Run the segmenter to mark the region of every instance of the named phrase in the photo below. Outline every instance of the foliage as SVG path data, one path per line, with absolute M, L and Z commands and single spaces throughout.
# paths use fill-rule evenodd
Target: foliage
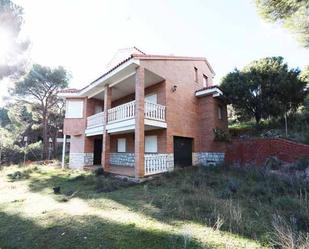
M 126 180 L 123 180 L 111 177 L 104 177 L 101 176 L 96 179 L 95 189 L 98 193 L 102 192 L 110 192 L 115 191 L 122 188 L 126 188 L 137 184 L 130 182 Z M 106 179 L 108 178 L 108 180 Z M 125 177 L 124 179 L 126 179 Z
M 23 80 L 16 83 L 13 93 L 21 97 L 28 98 L 27 103 L 30 105 L 37 116 L 37 118 L 42 125 L 43 149 L 43 157 L 47 159 L 49 142 L 48 141 L 51 135 L 55 140 L 58 131 L 61 125 L 61 121 L 63 117 L 63 101 L 58 98 L 57 93 L 60 89 L 67 87 L 69 78 L 69 74 L 64 68 L 60 67 L 53 69 L 35 64 L 29 73 L 25 76 Z
M 295 229 L 295 224 L 292 224 L 296 221 L 295 220 L 289 221 L 279 215 L 274 215 L 272 220 L 272 224 L 273 230 L 271 238 L 271 243 L 270 243 L 274 248 L 291 249 L 297 248 L 300 249 L 304 249 L 309 248 L 309 236 L 308 232 L 307 235 L 300 232 Z
M 231 139 L 229 133 L 225 131 L 224 130 L 219 128 L 214 128 L 216 129 L 213 129 L 214 136 L 215 136 L 214 140 L 216 141 L 223 142 L 229 142 Z
M 256 0 L 256 4 L 260 15 L 268 21 L 283 24 L 284 27 L 296 34 L 298 39 L 304 47 L 309 47 L 309 4 L 307 0 L 275 0 L 277 1 L 269 0 Z
M 282 161 L 280 160 L 275 156 L 271 156 L 268 158 L 267 159 L 265 163 L 265 166 L 270 169 L 275 170 L 276 170 L 280 169 L 282 165 Z
M 307 83 L 307 87 L 309 87 L 309 66 L 306 66 L 302 71 L 300 75 L 300 78 Z
M 294 111 L 302 104 L 306 94 L 305 89 L 306 82 L 302 81 L 299 77 L 300 71 L 297 69 L 288 69 L 288 65 L 284 63 L 282 57 L 268 57 L 252 62 L 242 70 L 235 69 L 235 70 L 224 77 L 221 84 L 222 89 L 230 100 L 237 115 L 246 120 L 254 117 L 258 125 L 262 118 L 277 117 L 281 116 L 290 111 Z
M 288 117 L 288 134 L 287 138 L 285 134 L 284 119 L 282 118 L 273 118 L 266 120 L 262 120 L 257 127 L 253 120 L 245 122 L 235 122 L 231 125 L 229 125 L 229 133 L 233 137 L 281 137 L 298 142 L 302 143 L 309 144 L 309 110 L 306 106 L 306 99 L 303 108 L 298 109 L 297 113 L 289 113 L 287 117 Z M 309 97 L 307 97 L 307 98 L 309 102 Z
M 4 127 L 11 122 L 10 121 L 8 114 L 8 110 L 4 108 L 0 107 L 0 127 Z
M 6 38 L 9 45 L 10 45 L 10 49 L 4 54 L 0 61 L 0 80 L 5 77 L 15 77 L 19 76 L 23 73 L 25 65 L 25 53 L 29 46 L 29 41 L 21 40 L 20 35 L 19 35 L 22 28 L 23 20 L 23 9 L 19 6 L 9 0 L 0 0 L 0 32 L 7 35 L 7 37 L 3 37 L 2 39 Z
M 309 160 L 308 156 L 305 156 L 301 158 L 294 162 L 290 167 L 290 169 L 297 170 L 306 170 L 309 166 Z

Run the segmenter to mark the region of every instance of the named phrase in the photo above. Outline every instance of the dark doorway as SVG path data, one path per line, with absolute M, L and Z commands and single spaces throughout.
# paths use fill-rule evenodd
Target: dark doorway
M 175 167 L 181 167 L 192 166 L 192 149 L 193 139 L 191 138 L 179 137 L 175 137 L 174 135 L 174 163 Z
M 96 165 L 101 165 L 102 153 L 102 139 L 95 139 L 94 142 L 94 153 L 93 164 Z

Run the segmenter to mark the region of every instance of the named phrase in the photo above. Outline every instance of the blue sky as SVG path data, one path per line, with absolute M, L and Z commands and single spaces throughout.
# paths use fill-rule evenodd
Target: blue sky
M 173 0 L 169 1 L 159 0 L 115 0 L 111 1 L 97 0 L 15 0 L 16 3 L 24 7 L 25 13 L 25 23 L 24 32 L 32 42 L 30 54 L 32 62 L 53 66 L 62 65 L 70 71 L 73 77 L 69 86 L 79 88 L 87 84 L 104 72 L 104 67 L 118 48 L 135 46 L 147 53 L 154 54 L 167 54 L 193 56 L 206 56 L 216 72 L 215 83 L 219 83 L 221 78 L 236 67 L 240 68 L 253 60 L 268 56 L 283 56 L 290 67 L 297 67 L 302 68 L 309 63 L 309 49 L 301 48 L 291 33 L 276 25 L 267 23 L 259 17 L 253 1 L 243 0 L 214 0 Z M 6 95 L 7 84 L 4 80 L 0 85 L 0 97 Z

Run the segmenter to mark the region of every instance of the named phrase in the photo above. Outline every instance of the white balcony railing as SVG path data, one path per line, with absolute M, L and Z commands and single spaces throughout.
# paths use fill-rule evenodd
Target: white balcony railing
M 136 110 L 136 106 L 135 101 L 132 101 L 125 104 L 112 108 L 108 110 L 108 122 L 110 123 L 124 120 L 132 118 L 136 117 L 135 116 Z M 166 107 L 165 106 L 149 102 L 145 102 L 144 112 L 145 114 L 145 118 L 150 119 L 161 121 L 165 122 L 165 111 Z
M 99 112 L 101 113 L 98 113 L 94 115 L 87 117 L 87 128 L 91 128 L 103 125 L 104 123 L 104 112 Z
M 145 118 L 152 119 L 160 121 L 165 121 L 165 106 L 149 102 L 145 102 L 145 111 L 144 109 L 145 114 Z
M 118 121 L 120 121 L 128 119 L 135 117 L 135 101 L 132 101 L 125 104 L 112 108 L 108 110 L 108 122 L 110 123 Z
M 169 160 L 169 156 L 166 154 L 146 154 L 144 155 L 145 161 L 145 175 L 149 175 L 161 173 L 169 171 L 171 163 Z

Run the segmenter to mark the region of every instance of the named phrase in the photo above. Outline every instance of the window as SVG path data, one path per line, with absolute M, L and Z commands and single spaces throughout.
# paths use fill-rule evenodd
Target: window
M 194 74 L 195 72 L 194 77 L 195 82 L 198 82 L 198 70 L 195 66 L 194 69 Z
M 218 106 L 218 119 L 220 119 L 221 120 L 223 115 L 222 114 L 223 110 L 221 106 Z
M 124 138 L 121 138 L 117 139 L 117 152 L 126 152 L 126 139 Z
M 68 118 L 83 118 L 83 101 L 81 100 L 67 100 L 66 103 L 66 112 L 65 117 Z
M 203 76 L 203 87 L 208 87 L 208 78 L 204 73 Z
M 145 136 L 145 153 L 157 153 L 158 149 L 157 151 L 157 136 Z

